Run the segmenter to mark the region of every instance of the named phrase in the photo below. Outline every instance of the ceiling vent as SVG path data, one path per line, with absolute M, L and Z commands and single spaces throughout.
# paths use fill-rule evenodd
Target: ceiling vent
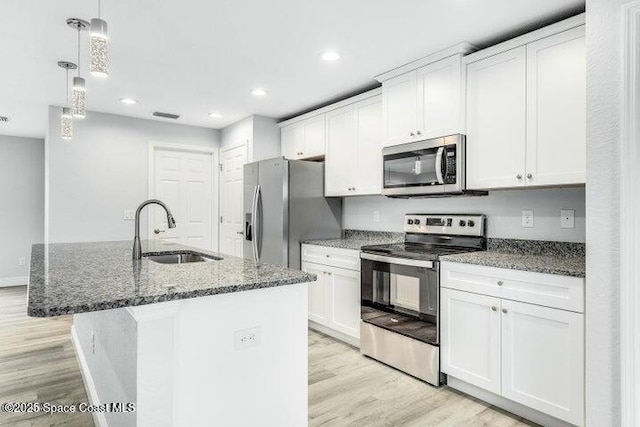
M 160 112 L 157 111 L 152 113 L 153 116 L 158 117 L 170 119 L 172 119 L 174 120 L 179 118 L 180 116 L 175 114 Z
M 9 117 L 5 116 L 0 116 L 0 123 L 8 123 L 10 121 Z

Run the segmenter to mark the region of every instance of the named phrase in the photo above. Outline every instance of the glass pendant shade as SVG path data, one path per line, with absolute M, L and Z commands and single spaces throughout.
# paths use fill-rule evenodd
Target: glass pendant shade
M 108 51 L 108 29 L 106 21 L 98 18 L 92 18 L 90 24 L 90 71 L 94 76 L 101 77 L 107 77 L 108 75 L 109 60 Z
M 64 139 L 69 140 L 73 138 L 73 119 L 72 114 L 70 108 L 65 107 L 62 109 L 61 120 L 61 138 Z
M 85 79 L 81 77 L 73 77 L 72 103 L 72 113 L 74 117 L 79 118 L 85 118 L 85 106 L 86 96 Z

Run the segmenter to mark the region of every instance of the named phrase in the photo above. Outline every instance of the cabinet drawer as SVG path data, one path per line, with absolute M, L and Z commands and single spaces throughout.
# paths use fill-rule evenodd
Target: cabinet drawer
M 458 263 L 442 262 L 441 267 L 441 287 L 449 288 L 544 306 L 577 312 L 584 313 L 584 278 L 554 275 Z
M 308 262 L 357 271 L 360 271 L 360 251 L 349 249 L 335 248 L 304 244 L 302 246 L 302 262 Z

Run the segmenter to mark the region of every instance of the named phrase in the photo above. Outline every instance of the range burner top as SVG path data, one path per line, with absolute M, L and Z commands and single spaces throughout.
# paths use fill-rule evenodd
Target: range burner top
M 389 244 L 365 246 L 361 249 L 363 252 L 392 257 L 425 260 L 435 261 L 441 256 L 483 250 L 482 248 L 464 247 L 456 247 L 414 243 L 401 243 L 397 244 Z
M 406 214 L 404 227 L 405 233 L 405 243 L 366 246 L 362 248 L 363 252 L 381 256 L 432 261 L 436 261 L 440 256 L 486 250 L 485 215 L 446 215 L 424 214 Z

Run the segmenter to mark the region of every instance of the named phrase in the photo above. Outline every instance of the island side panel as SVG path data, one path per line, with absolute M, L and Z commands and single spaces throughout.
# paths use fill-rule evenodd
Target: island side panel
M 197 425 L 285 427 L 307 425 L 308 405 L 308 340 L 307 321 L 308 301 L 307 296 L 308 284 L 293 285 L 187 300 L 183 300 L 178 318 L 179 330 L 176 341 L 179 347 L 178 363 L 177 418 L 179 426 L 193 426 Z M 258 342 L 244 347 L 238 344 L 238 331 L 258 331 Z
M 136 402 L 137 390 L 136 378 L 137 374 L 137 323 L 124 308 L 104 311 L 75 314 L 73 318 L 72 336 L 73 342 L 80 365 L 86 390 L 91 404 L 97 405 L 114 402 Z M 136 426 L 136 413 L 119 412 L 101 412 L 93 414 L 96 426 L 114 426 L 131 427 Z

